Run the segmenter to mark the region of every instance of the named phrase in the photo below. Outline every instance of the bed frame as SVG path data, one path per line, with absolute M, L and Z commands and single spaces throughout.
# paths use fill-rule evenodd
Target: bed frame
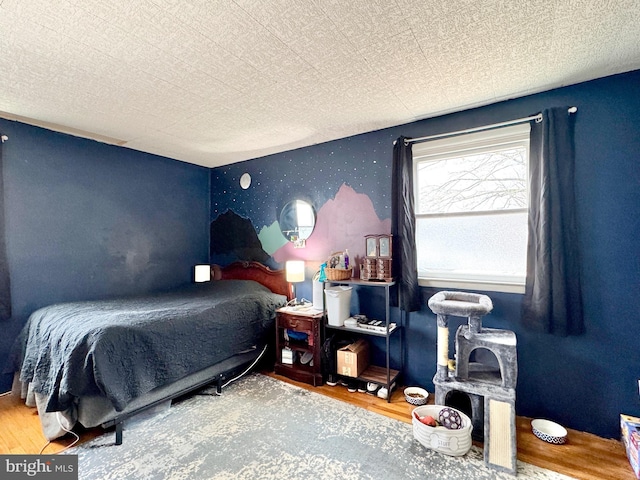
M 100 425 L 104 430 L 115 426 L 115 445 L 121 445 L 123 441 L 123 428 L 126 421 L 139 414 L 173 400 L 191 393 L 211 384 L 215 385 L 217 395 L 221 395 L 224 382 L 240 374 L 253 362 L 257 363 L 265 351 L 265 350 L 245 354 L 234 357 L 231 361 L 224 362 L 219 366 L 214 366 L 209 369 L 205 369 L 208 373 L 203 376 L 201 371 L 186 378 L 194 377 L 199 379 L 194 381 L 188 381 L 184 379 L 161 389 L 159 393 L 151 393 L 137 399 L 142 401 L 142 405 L 118 414 L 112 419 Z M 187 386 L 174 386 L 185 384 Z
M 293 286 L 286 281 L 285 270 L 272 270 L 268 267 L 260 263 L 252 261 L 247 261 L 241 262 L 239 261 L 222 268 L 216 265 L 212 265 L 211 269 L 212 273 L 212 278 L 214 281 L 218 279 L 230 279 L 253 280 L 258 282 L 270 289 L 274 293 L 286 295 L 288 300 L 293 300 Z
M 123 425 L 125 421 L 142 412 L 202 388 L 207 385 L 215 384 L 218 396 L 222 393 L 223 383 L 241 373 L 253 362 L 257 362 L 265 351 L 266 347 L 260 352 L 252 352 L 238 355 L 202 371 L 189 376 L 194 379 L 183 386 L 179 380 L 175 388 L 171 385 L 164 387 L 146 402 L 142 399 L 142 405 L 121 413 L 101 425 L 105 429 L 115 427 L 115 445 L 121 445 L 123 440 Z M 288 301 L 293 298 L 293 290 L 291 284 L 287 283 L 284 270 L 273 270 L 257 262 L 235 262 L 225 267 L 211 265 L 212 281 L 229 279 L 254 280 L 269 288 L 272 292 L 287 296 Z

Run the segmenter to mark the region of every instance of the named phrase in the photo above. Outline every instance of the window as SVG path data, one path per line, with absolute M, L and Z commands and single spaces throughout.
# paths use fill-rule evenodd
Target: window
M 513 292 L 524 292 L 526 271 L 528 186 L 529 123 L 413 144 L 414 183 L 416 218 L 416 239 L 418 274 L 421 285 L 428 286 Z

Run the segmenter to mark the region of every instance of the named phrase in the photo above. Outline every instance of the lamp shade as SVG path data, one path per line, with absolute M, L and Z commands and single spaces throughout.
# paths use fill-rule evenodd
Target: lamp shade
M 196 265 L 194 269 L 194 278 L 195 282 L 207 282 L 211 280 L 211 270 L 210 265 Z
M 286 273 L 286 281 L 292 283 L 297 282 L 301 282 L 305 280 L 305 266 L 304 261 L 293 260 L 291 261 L 287 261 L 285 265 Z

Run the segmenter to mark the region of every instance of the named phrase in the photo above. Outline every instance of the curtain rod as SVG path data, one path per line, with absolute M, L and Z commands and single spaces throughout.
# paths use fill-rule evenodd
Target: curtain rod
M 411 139 L 405 139 L 404 143 L 407 145 L 414 143 L 418 143 L 430 140 L 454 136 L 502 127 L 512 125 L 528 122 L 534 120 L 539 124 L 542 120 L 542 112 L 531 116 L 504 122 L 472 128 L 464 130 L 422 137 Z M 568 108 L 568 113 L 571 114 L 577 112 L 577 107 L 573 106 Z

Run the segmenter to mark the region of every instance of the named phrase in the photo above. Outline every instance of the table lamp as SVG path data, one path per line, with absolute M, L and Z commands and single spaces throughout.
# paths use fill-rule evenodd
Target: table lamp
M 302 282 L 305 280 L 305 266 L 304 261 L 298 260 L 293 260 L 291 261 L 286 261 L 285 267 L 286 275 L 286 281 L 292 284 L 292 295 L 293 297 L 292 304 L 295 305 L 299 304 L 296 297 L 295 290 L 295 283 Z
M 211 270 L 210 265 L 195 265 L 194 270 L 194 281 L 199 283 L 202 282 L 207 282 L 211 280 Z

